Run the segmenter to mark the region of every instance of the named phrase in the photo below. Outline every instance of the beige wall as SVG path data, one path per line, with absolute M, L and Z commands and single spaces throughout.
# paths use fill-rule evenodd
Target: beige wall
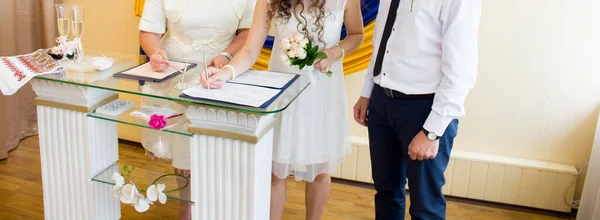
M 134 1 L 124 0 L 62 0 L 66 4 L 72 4 L 83 5 L 85 8 L 84 32 L 82 40 L 86 53 L 97 55 L 103 54 L 107 56 L 133 60 L 137 61 L 139 52 L 138 28 L 139 18 L 134 15 Z M 139 141 L 140 135 L 140 128 L 119 124 L 119 137 L 123 139 L 134 141 Z M 120 99 L 135 101 L 139 101 L 139 97 L 126 94 L 120 94 Z M 130 82 L 132 89 L 137 86 L 136 82 L 132 81 Z
M 139 45 L 138 36 L 138 29 L 139 17 L 134 16 L 134 1 L 130 0 L 62 0 L 66 4 L 76 4 L 85 6 L 85 19 L 83 39 L 84 46 L 88 52 L 104 53 L 108 56 L 116 56 L 124 58 L 137 59 Z
M 600 14 L 600 2 L 592 0 L 508 0 L 502 1 L 484 0 L 480 36 L 480 66 L 477 84 L 470 94 L 466 104 L 467 115 L 460 123 L 460 132 L 455 145 L 458 149 L 572 164 L 580 167 L 589 156 L 600 102 L 600 74 L 595 64 L 600 58 L 600 19 L 595 15 Z M 113 0 L 65 0 L 66 3 L 86 5 L 86 27 L 84 35 L 84 44 L 88 50 L 103 51 L 135 59 L 138 53 L 137 24 L 140 19 L 134 16 L 133 1 Z M 364 73 L 357 73 L 346 77 L 346 84 L 350 108 L 361 90 Z M 366 130 L 352 122 L 352 135 L 366 137 Z M 121 130 L 121 137 L 136 141 L 139 135 L 131 130 Z M 582 185 L 580 181 L 577 197 L 580 193 Z
M 584 165 L 590 154 L 600 103 L 600 69 L 597 64 L 600 59 L 600 6 L 599 1 L 589 0 L 508 0 L 502 1 L 484 0 L 479 40 L 480 62 L 478 80 L 475 88 L 471 91 L 466 103 L 467 114 L 460 123 L 458 136 L 455 145 L 457 149 L 571 164 L 579 168 Z M 364 72 L 346 77 L 346 86 L 351 107 L 360 92 L 359 87 L 363 80 Z M 365 129 L 353 122 L 352 129 L 353 135 L 366 137 L 367 133 Z M 580 178 L 576 195 L 577 199 L 581 193 L 583 178 Z

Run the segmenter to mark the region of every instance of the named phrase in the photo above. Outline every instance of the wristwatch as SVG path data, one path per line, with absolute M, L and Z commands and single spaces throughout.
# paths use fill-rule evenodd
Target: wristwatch
M 427 138 L 431 141 L 439 140 L 440 138 L 441 137 L 436 135 L 436 134 L 425 129 L 421 130 L 423 131 Z
M 233 57 L 232 54 L 231 54 L 227 52 L 223 52 L 221 53 L 220 54 L 220 55 L 224 55 L 230 62 Z

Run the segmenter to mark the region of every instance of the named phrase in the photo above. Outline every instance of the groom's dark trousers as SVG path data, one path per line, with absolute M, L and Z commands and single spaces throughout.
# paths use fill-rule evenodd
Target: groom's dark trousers
M 375 199 L 376 215 L 376 220 L 394 220 L 405 219 L 405 198 L 406 192 L 405 188 L 407 177 L 410 194 L 410 207 L 409 214 L 413 220 L 426 220 L 445 219 L 446 211 L 446 201 L 441 188 L 445 183 L 444 172 L 447 166 L 454 139 L 457 133 L 458 121 L 454 120 L 450 123 L 443 135 L 439 140 L 439 152 L 435 158 L 421 161 L 411 159 L 408 153 L 409 144 L 418 132 L 422 132 L 423 126 L 431 110 L 433 102 L 433 95 L 404 95 L 392 94 L 376 84 L 371 95 L 368 111 L 368 125 L 370 145 L 370 152 L 372 167 L 372 175 L 376 191 Z

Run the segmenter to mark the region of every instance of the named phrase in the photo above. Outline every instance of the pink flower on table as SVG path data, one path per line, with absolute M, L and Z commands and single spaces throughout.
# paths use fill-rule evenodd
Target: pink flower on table
M 150 128 L 157 129 L 159 130 L 165 127 L 167 123 L 167 122 L 164 116 L 162 115 L 153 114 L 150 118 L 149 123 Z

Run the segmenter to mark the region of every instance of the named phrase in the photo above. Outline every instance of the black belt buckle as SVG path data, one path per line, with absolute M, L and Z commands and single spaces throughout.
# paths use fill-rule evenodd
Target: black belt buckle
M 390 97 L 392 98 L 396 98 L 394 94 L 395 91 L 387 88 L 382 88 L 385 94 Z

